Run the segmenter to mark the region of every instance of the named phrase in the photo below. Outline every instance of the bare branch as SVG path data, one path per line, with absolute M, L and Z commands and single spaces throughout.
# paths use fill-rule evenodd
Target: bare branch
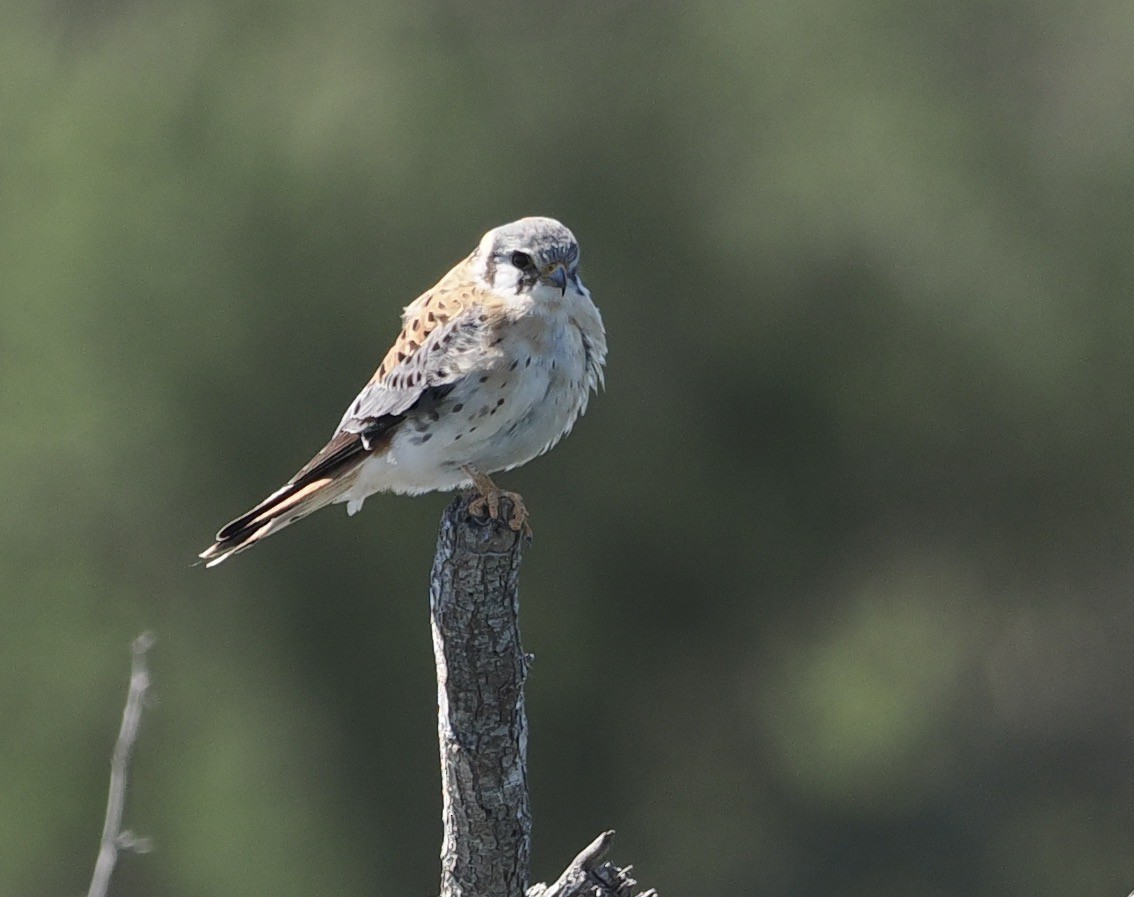
M 529 878 L 531 823 L 526 776 L 527 723 L 522 690 L 527 665 L 518 634 L 518 572 L 524 540 L 504 524 L 475 522 L 468 514 L 468 497 L 455 499 L 444 512 L 431 580 L 432 628 L 438 679 L 439 735 L 442 774 L 444 837 L 442 852 L 441 897 L 467 897 L 490 894 L 496 897 L 523 897 Z
M 442 848 L 441 897 L 631 897 L 637 884 L 629 875 L 630 868 L 598 863 L 608 849 L 614 832 L 604 832 L 582 851 L 553 885 L 538 884 L 527 890 L 531 841 L 531 817 L 526 775 L 527 722 L 522 691 L 528 664 L 520 643 L 518 576 L 524 540 L 505 525 L 470 519 L 467 497 L 455 499 L 444 512 L 431 580 L 432 627 L 438 680 L 439 734 L 442 773 L 444 837 Z M 639 897 L 658 897 L 652 889 Z
M 555 883 L 550 886 L 542 883 L 532 886 L 525 897 L 631 897 L 638 883 L 629 874 L 632 866 L 618 867 L 610 863 L 598 864 L 608 850 L 614 834 L 612 829 L 601 834 L 576 857 Z M 657 891 L 650 889 L 637 897 L 657 897 Z
M 87 897 L 106 897 L 112 873 L 120 850 L 143 852 L 153 849 L 150 841 L 122 829 L 129 766 L 151 682 L 147 665 L 147 653 L 156 641 L 153 633 L 145 632 L 132 643 L 132 665 L 129 689 L 121 726 L 112 757 L 108 802 L 98 857 Z
M 606 854 L 614 834 L 614 830 L 609 830 L 599 835 L 594 841 L 580 852 L 559 878 L 549 887 L 543 883 L 533 886 L 527 893 L 527 897 L 566 897 L 566 895 L 583 893 L 581 889 L 587 884 L 588 878 L 600 859 Z

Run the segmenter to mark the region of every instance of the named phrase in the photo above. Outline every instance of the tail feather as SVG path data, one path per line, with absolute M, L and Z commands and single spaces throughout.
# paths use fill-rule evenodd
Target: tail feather
M 229 523 L 217 533 L 215 543 L 199 555 L 210 568 L 250 547 L 260 540 L 326 505 L 341 499 L 355 485 L 359 470 L 367 458 L 385 449 L 388 445 L 395 429 L 404 420 L 405 414 L 383 416 L 372 421 L 359 431 L 340 429 L 322 449 L 285 485 L 242 516 Z M 357 499 L 347 506 L 352 513 L 362 502 Z
M 325 477 L 308 482 L 290 483 L 274 493 L 248 512 L 228 524 L 217 533 L 215 543 L 198 556 L 207 562 L 205 567 L 213 567 L 230 557 L 245 550 L 264 538 L 341 497 L 353 484 L 355 476 L 340 474 L 333 477 Z

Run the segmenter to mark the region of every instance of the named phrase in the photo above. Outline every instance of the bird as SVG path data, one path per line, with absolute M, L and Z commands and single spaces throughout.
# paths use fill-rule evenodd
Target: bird
M 590 396 L 604 386 L 607 341 L 602 318 L 579 274 L 580 247 L 573 233 L 559 221 L 545 217 L 526 217 L 487 231 L 476 249 L 403 310 L 401 331 L 374 373 L 345 412 L 329 441 L 282 487 L 217 532 L 214 543 L 198 556 L 212 568 L 325 505 L 345 503 L 348 516 L 358 512 L 368 496 L 380 492 L 416 495 L 433 491 L 474 490 L 470 514 L 504 521 L 512 530 L 531 536 L 528 510 L 517 493 L 501 490 L 489 475 L 514 469 L 553 448 L 586 410 Z

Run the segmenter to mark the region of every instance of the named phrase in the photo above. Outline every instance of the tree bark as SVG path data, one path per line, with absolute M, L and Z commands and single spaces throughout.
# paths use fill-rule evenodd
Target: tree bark
M 431 580 L 432 629 L 438 680 L 438 724 L 442 775 L 444 836 L 442 850 L 441 897 L 472 897 L 476 895 L 523 897 L 528 886 L 531 821 L 526 774 L 527 722 L 522 692 L 527 663 L 520 644 L 518 578 L 524 540 L 505 525 L 475 521 L 468 513 L 468 497 L 458 497 L 444 511 Z
M 526 758 L 528 729 L 523 692 L 528 660 L 520 645 L 518 575 L 526 539 L 501 522 L 476 520 L 468 514 L 469 496 L 458 496 L 443 512 L 430 588 L 432 630 L 438 681 L 438 726 L 442 780 L 444 829 L 440 897 L 629 897 L 636 884 L 626 869 L 598 862 L 608 848 L 613 832 L 605 832 L 585 848 L 550 887 L 540 883 L 528 889 L 531 827 Z M 501 515 L 506 519 L 511 511 L 505 502 Z M 657 897 L 651 890 L 640 897 Z

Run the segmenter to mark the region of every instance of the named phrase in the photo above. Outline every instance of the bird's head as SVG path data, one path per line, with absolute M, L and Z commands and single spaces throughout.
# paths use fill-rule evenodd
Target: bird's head
M 482 239 L 473 258 L 479 275 L 487 287 L 501 293 L 530 294 L 537 300 L 553 301 L 562 299 L 568 291 L 586 294 L 578 275 L 579 245 L 571 231 L 555 219 L 540 217 L 528 217 L 490 230 Z

